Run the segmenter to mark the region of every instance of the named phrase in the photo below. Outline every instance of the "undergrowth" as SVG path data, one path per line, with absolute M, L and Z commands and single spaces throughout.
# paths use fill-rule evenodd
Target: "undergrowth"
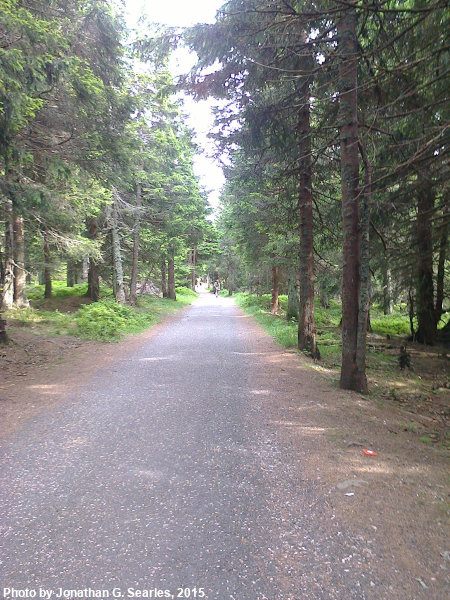
M 119 341 L 124 335 L 143 331 L 162 319 L 166 315 L 172 313 L 186 305 L 190 304 L 198 297 L 196 293 L 187 287 L 176 287 L 177 300 L 162 299 L 148 296 L 140 296 L 135 307 L 117 304 L 112 296 L 112 289 L 102 289 L 102 299 L 98 302 L 81 304 L 76 311 L 68 311 L 67 300 L 71 298 L 84 296 L 87 290 L 87 284 L 82 284 L 67 288 L 64 282 L 54 281 L 52 285 L 52 303 L 56 303 L 60 306 L 51 310 L 42 309 L 44 298 L 44 286 L 35 286 L 28 291 L 28 296 L 35 306 L 29 308 L 9 310 L 8 317 L 12 325 L 31 328 L 38 333 L 44 331 L 51 335 L 73 335 L 86 339 L 105 341 Z M 58 308 L 66 310 L 61 312 Z

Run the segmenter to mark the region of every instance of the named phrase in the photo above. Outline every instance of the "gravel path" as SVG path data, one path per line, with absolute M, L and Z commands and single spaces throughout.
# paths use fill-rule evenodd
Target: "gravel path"
M 278 432 L 273 418 L 278 393 L 291 393 L 297 383 L 284 376 L 274 357 L 281 352 L 262 332 L 255 338 L 255 330 L 231 301 L 206 294 L 133 353 L 115 362 L 97 374 L 56 409 L 36 416 L 4 444 L 1 454 L 2 486 L 2 588 L 13 588 L 43 597 L 46 590 L 54 597 L 157 597 L 205 598 L 212 600 L 318 600 L 370 598 L 373 585 L 361 559 L 355 562 L 355 541 L 339 530 L 323 497 L 320 481 L 302 478 L 302 453 L 295 452 Z

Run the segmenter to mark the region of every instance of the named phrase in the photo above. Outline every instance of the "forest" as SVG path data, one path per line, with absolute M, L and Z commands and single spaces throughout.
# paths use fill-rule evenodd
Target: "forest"
M 240 304 L 258 303 L 294 329 L 297 349 L 320 361 L 321 342 L 316 321 L 318 312 L 332 315 L 339 336 L 340 387 L 367 393 L 367 337 L 375 314 L 396 315 L 403 323 L 397 333 L 427 347 L 449 341 L 448 186 L 449 87 L 448 2 L 441 0 L 228 0 L 218 12 L 215 22 L 183 29 L 156 27 L 143 21 L 136 31 L 128 31 L 120 2 L 97 0 L 0 0 L 0 171 L 1 273 L 0 338 L 6 343 L 10 319 L 32 319 L 33 296 L 49 300 L 60 289 L 82 290 L 87 304 L 80 308 L 89 322 L 116 306 L 130 319 L 148 287 L 173 302 L 201 277 L 221 280 L 222 293 L 239 294 Z M 215 128 L 210 132 L 226 177 L 219 207 L 213 212 L 192 165 L 199 150 L 184 117 L 181 93 L 200 99 L 216 99 Z M 198 62 L 190 72 L 174 81 L 169 69 L 170 54 L 179 45 L 196 53 Z

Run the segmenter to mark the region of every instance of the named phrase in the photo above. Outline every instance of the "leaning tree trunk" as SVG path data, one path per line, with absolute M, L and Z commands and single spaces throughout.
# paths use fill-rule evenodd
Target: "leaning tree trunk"
M 44 287 L 45 285 L 44 297 L 48 299 L 52 297 L 52 289 L 51 266 L 51 256 L 49 239 L 48 234 L 48 229 L 44 226 L 43 233 L 43 242 L 44 264 Z
M 417 226 L 417 248 L 418 252 L 417 261 L 417 289 L 416 296 L 418 327 L 416 335 L 417 342 L 432 345 L 436 342 L 437 328 L 436 316 L 434 302 L 433 269 L 432 217 L 434 210 L 434 197 L 432 189 L 428 186 L 424 186 L 419 190 L 418 199 Z
M 98 263 L 95 257 L 91 256 L 89 257 L 88 288 L 86 294 L 86 296 L 95 302 L 99 301 L 100 299 L 99 272 Z M 87 226 L 89 239 L 96 241 L 98 238 L 98 223 L 96 217 L 91 217 L 88 222 Z
M 19 308 L 25 308 L 29 306 L 29 303 L 26 294 L 26 283 L 25 260 L 24 227 L 23 217 L 14 213 L 13 220 L 14 248 L 14 305 Z
M 364 392 L 365 372 L 360 372 L 356 360 L 358 341 L 360 276 L 359 181 L 358 130 L 357 105 L 357 58 L 358 48 L 356 30 L 357 19 L 355 7 L 347 7 L 337 24 L 338 42 L 338 50 L 340 55 L 339 76 L 339 112 L 341 171 L 343 238 L 343 274 L 342 297 L 342 361 L 340 383 L 341 388 Z
M 107 216 L 111 230 L 112 248 L 114 283 L 115 296 L 116 300 L 119 304 L 125 304 L 126 301 L 124 287 L 123 270 L 120 237 L 118 229 L 118 220 L 116 199 L 114 199 L 114 203 L 107 208 Z
M 272 266 L 272 289 L 271 310 L 271 314 L 276 315 L 278 314 L 279 304 L 279 268 L 276 266 Z
M 136 207 L 133 242 L 132 261 L 132 266 L 130 282 L 130 304 L 135 305 L 137 301 L 137 289 L 138 267 L 139 256 L 140 234 L 140 212 L 142 192 L 142 186 L 139 182 L 136 186 Z
M 175 271 L 174 250 L 174 246 L 172 242 L 169 247 L 168 270 L 168 297 L 172 300 L 176 300 L 175 281 Z
M 312 185 L 311 152 L 310 105 L 310 98 L 312 59 L 306 52 L 306 33 L 302 33 L 302 39 L 303 47 L 301 51 L 305 54 L 301 61 L 301 72 L 306 73 L 306 77 L 302 78 L 299 93 L 299 99 L 301 106 L 298 119 L 299 151 L 300 155 L 299 168 L 300 185 L 299 196 L 300 224 L 300 271 L 298 337 L 298 349 L 307 351 L 315 358 L 319 358 L 319 353 L 316 340 L 314 304 L 314 259 L 313 236 L 313 206 Z

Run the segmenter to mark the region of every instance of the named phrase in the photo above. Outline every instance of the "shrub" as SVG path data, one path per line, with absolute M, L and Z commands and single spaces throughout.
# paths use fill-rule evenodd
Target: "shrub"
M 385 335 L 387 334 L 392 335 L 397 335 L 401 336 L 410 334 L 410 327 L 409 316 L 394 315 L 381 315 L 371 320 L 372 328 L 374 332 Z
M 106 341 L 117 341 L 126 333 L 130 333 L 142 331 L 153 322 L 155 321 L 155 317 L 149 313 L 139 313 L 131 307 L 121 305 L 111 300 L 108 300 L 81 306 L 75 316 L 76 330 L 75 334 L 84 338 L 101 340 Z

